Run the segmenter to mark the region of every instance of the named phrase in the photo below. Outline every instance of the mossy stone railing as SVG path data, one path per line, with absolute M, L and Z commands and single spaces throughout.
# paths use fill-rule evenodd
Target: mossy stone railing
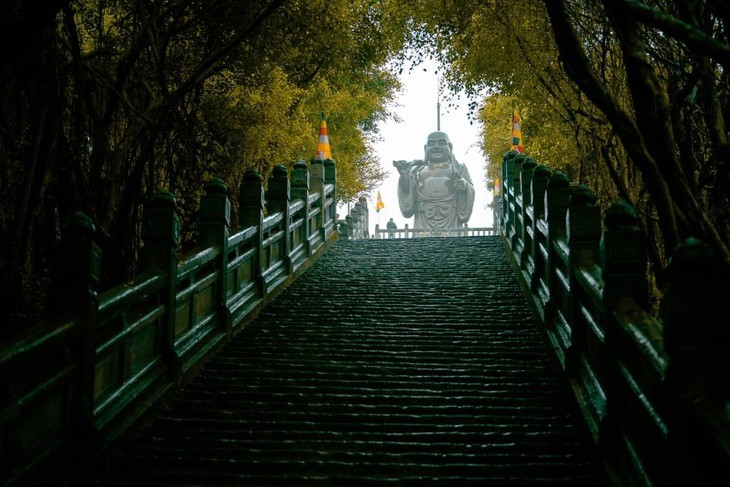
M 102 255 L 95 241 L 95 225 L 85 214 L 77 213 L 66 224 L 54 257 L 49 308 L 55 312 L 51 317 L 11 343 L 0 345 L 1 400 L 0 405 L 0 480 L 4 485 L 63 484 L 70 481 L 86 464 L 149 413 L 175 387 L 192 377 L 205 358 L 245 325 L 261 307 L 320 256 L 338 237 L 336 222 L 336 174 L 333 160 L 313 161 L 309 165 L 303 161 L 295 163 L 291 175 L 284 165 L 274 168 L 266 196 L 260 175 L 253 170 L 246 173 L 238 195 L 240 228 L 231 234 L 229 190 L 219 178 L 207 183 L 199 214 L 199 248 L 188 255 L 178 255 L 180 225 L 174 196 L 165 190 L 155 193 L 146 208 L 142 232 L 141 273 L 131 281 L 99 293 L 99 279 Z
M 674 251 L 669 265 L 669 284 L 664 293 L 661 317 L 653 316 L 649 310 L 646 250 L 636 211 L 626 202 L 616 202 L 602 213 L 592 189 L 569 181 L 567 176 L 512 151 L 504 156 L 500 194 L 500 231 L 522 285 L 554 351 L 558 368 L 567 380 L 599 456 L 617 485 L 702 485 L 730 481 L 730 328 L 727 323 L 724 299 L 730 296 L 727 268 L 702 242 L 691 238 Z
M 340 235 L 343 239 L 359 240 L 371 238 L 369 231 L 369 211 L 366 198 L 364 196 L 358 198 L 358 200 L 349 210 L 348 214 L 342 219 L 338 220 L 338 224 Z

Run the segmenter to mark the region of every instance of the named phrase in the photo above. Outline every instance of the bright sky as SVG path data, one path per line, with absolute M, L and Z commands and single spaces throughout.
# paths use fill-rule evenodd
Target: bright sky
M 435 63 L 426 63 L 409 72 L 405 71 L 400 78 L 404 88 L 397 100 L 394 110 L 401 122 L 390 121 L 380 125 L 381 141 L 375 145 L 381 165 L 390 175 L 380 186 L 367 196 L 370 219 L 370 234 L 374 235 L 376 223 L 383 229 L 391 217 L 400 229 L 407 225 L 413 229 L 413 217 L 406 219 L 401 214 L 398 205 L 397 192 L 398 174 L 393 165 L 394 160 L 406 160 L 423 159 L 425 142 L 429 133 L 437 129 L 437 100 L 438 78 L 434 71 Z M 469 227 L 492 227 L 492 211 L 487 206 L 493 197 L 486 187 L 485 174 L 485 159 L 478 147 L 479 137 L 479 128 L 477 124 L 471 125 L 467 116 L 469 99 L 462 95 L 457 101 L 458 106 L 446 107 L 443 98 L 441 102 L 440 129 L 448 134 L 453 146 L 453 153 L 457 160 L 467 166 L 476 190 L 476 195 Z M 377 214 L 375 210 L 378 189 L 385 207 Z

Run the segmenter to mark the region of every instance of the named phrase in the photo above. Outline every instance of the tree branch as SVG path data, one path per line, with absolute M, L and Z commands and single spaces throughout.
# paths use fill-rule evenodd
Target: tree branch
M 569 20 L 564 1 L 560 0 L 547 0 L 546 5 L 556 41 L 565 70 L 594 104 L 608 117 L 632 160 L 639 167 L 646 185 L 664 222 L 664 239 L 669 248 L 673 248 L 678 241 L 678 234 L 675 210 L 671 194 L 664 178 L 652 156 L 647 149 L 642 133 L 632 117 L 625 111 L 621 109 L 619 104 L 592 70 L 588 59 Z
M 624 7 L 638 20 L 667 34 L 697 51 L 714 58 L 723 65 L 726 70 L 730 69 L 730 48 L 725 44 L 716 40 L 697 28 L 664 12 L 652 8 L 641 2 L 630 0 L 620 0 Z

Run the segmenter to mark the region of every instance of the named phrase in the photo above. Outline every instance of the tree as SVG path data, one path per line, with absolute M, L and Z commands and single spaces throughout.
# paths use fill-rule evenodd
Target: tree
M 588 1 L 511 2 L 496 0 L 485 2 L 414 2 L 414 22 L 426 33 L 411 37 L 411 42 L 430 51 L 441 60 L 452 88 L 464 88 L 473 93 L 488 92 L 480 113 L 485 125 L 484 153 L 497 164 L 506 150 L 510 112 L 515 105 L 524 113 L 523 134 L 528 152 L 552 168 L 564 170 L 578 180 L 589 182 L 606 204 L 618 196 L 637 206 L 649 238 L 655 273 L 661 280 L 668 251 L 688 236 L 697 236 L 711 245 L 719 255 L 728 260 L 728 147 L 725 122 L 728 112 L 728 79 L 727 2 L 619 1 Z
M 617 87 L 604 82 L 596 72 L 585 45 L 568 20 L 578 7 L 563 1 L 548 2 L 547 7 L 563 65 L 581 90 L 609 119 L 630 159 L 640 172 L 658 216 L 664 247 L 671 250 L 682 240 L 694 235 L 710 244 L 721 257 L 730 262 L 730 252 L 727 245 L 730 229 L 728 222 L 728 146 L 726 125 L 728 78 L 727 10 L 720 10 L 722 2 L 656 2 L 651 6 L 638 2 L 623 0 L 605 3 L 605 12 L 621 52 L 624 70 L 618 88 L 630 93 L 630 105 L 618 103 Z
M 88 213 L 97 225 L 104 255 L 103 286 L 117 284 L 135 273 L 142 207 L 147 199 L 161 186 L 176 193 L 185 228 L 190 228 L 204 180 L 211 175 L 222 176 L 231 188 L 237 187 L 246 168 L 257 168 L 266 176 L 275 164 L 310 158 L 315 149 L 320 111 L 329 111 L 343 194 L 351 198 L 379 179 L 369 143 L 376 134 L 374 122 L 387 116 L 386 106 L 398 85 L 382 66 L 402 42 L 392 25 L 383 21 L 383 10 L 390 2 L 326 0 L 235 0 L 158 2 L 150 0 L 75 0 L 52 2 L 10 0 L 1 7 L 4 46 L 20 46 L 16 51 L 3 50 L 0 69 L 0 168 L 5 199 L 0 208 L 0 261 L 2 265 L 2 292 L 13 306 L 11 322 L 32 321 L 40 317 L 47 254 L 57 238 L 62 222 L 77 209 Z M 2 331 L 12 333 L 13 324 Z

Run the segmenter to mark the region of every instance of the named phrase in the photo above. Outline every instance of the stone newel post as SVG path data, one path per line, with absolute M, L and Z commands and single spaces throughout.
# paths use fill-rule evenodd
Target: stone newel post
M 219 316 L 223 317 L 222 322 L 227 333 L 231 332 L 231 320 L 226 308 L 226 291 L 225 287 L 228 261 L 228 242 L 230 223 L 230 212 L 231 208 L 226 185 L 220 178 L 214 178 L 206 183 L 205 188 L 206 193 L 201 200 L 199 222 L 199 243 L 205 247 L 217 246 L 222 250 L 216 259 L 216 268 L 220 285 L 216 286 L 214 301 Z
M 287 168 L 284 165 L 280 164 L 273 168 L 271 179 L 270 177 L 268 184 L 268 201 L 267 205 L 271 213 L 282 213 L 282 228 L 284 232 L 284 238 L 282 243 L 281 254 L 288 266 L 289 262 L 289 254 L 292 250 L 292 246 L 290 230 L 290 214 L 289 210 L 290 194 L 291 194 Z
M 324 162 L 324 180 L 325 184 L 331 184 L 334 188 L 331 194 L 332 201 L 332 205 L 325 213 L 325 225 L 329 225 L 329 223 L 335 224 L 336 220 L 336 203 L 337 199 L 336 182 L 336 168 L 335 161 L 331 159 L 326 159 Z
M 144 245 L 142 253 L 142 264 L 145 269 L 154 269 L 164 273 L 167 278 L 164 298 L 166 313 L 163 319 L 163 325 L 160 331 L 161 339 L 161 353 L 166 362 L 171 379 L 175 378 L 181 373 L 182 367 L 180 359 L 174 348 L 178 254 L 178 249 L 180 241 L 180 221 L 176 211 L 176 201 L 172 193 L 160 189 L 151 198 L 146 208 L 142 234 Z
M 91 219 L 79 211 L 70 217 L 63 227 L 61 240 L 55 249 L 51 265 L 51 287 L 49 307 L 55 312 L 67 312 L 79 319 L 83 330 L 80 339 L 80 368 L 78 417 L 83 429 L 90 430 L 93 424 L 96 335 L 98 304 L 98 292 L 100 280 L 101 260 L 101 250 L 94 240 L 96 229 Z
M 263 212 L 265 204 L 264 197 L 264 192 L 261 175 L 259 172 L 253 169 L 248 169 L 244 175 L 242 184 L 239 193 L 239 218 L 241 227 L 260 226 L 263 216 Z
M 284 164 L 279 164 L 273 168 L 271 179 L 268 184 L 268 208 L 272 213 L 279 212 L 288 214 L 291 191 L 290 183 L 288 177 L 289 172 Z
M 574 268 L 599 263 L 599 245 L 601 237 L 601 219 L 600 209 L 596 204 L 596 194 L 587 187 L 581 186 L 570 196 L 568 213 L 566 217 L 567 237 L 570 250 L 570 266 Z
M 699 468 L 703 472 L 727 473 L 727 456 L 719 463 L 713 464 L 712 460 L 718 456 L 715 445 L 727 440 L 728 402 L 730 398 L 730 328 L 727 324 L 727 305 L 730 289 L 727 264 L 716 257 L 709 246 L 695 238 L 690 238 L 681 243 L 672 254 L 667 273 L 668 281 L 662 302 L 663 331 L 665 350 L 669 358 L 666 377 L 669 394 L 669 433 L 672 450 L 671 464 L 692 466 L 692 470 L 679 470 L 683 474 L 673 480 L 679 485 L 690 485 L 698 482 L 693 476 Z
M 510 208 L 510 218 L 512 221 L 512 232 L 510 240 L 512 248 L 514 248 L 523 234 L 523 228 L 524 222 L 521 217 L 517 217 L 518 213 L 521 216 L 522 209 L 517 206 L 518 200 L 522 200 L 521 191 L 522 187 L 520 177 L 522 169 L 522 165 L 527 157 L 523 154 L 519 154 L 514 157 L 513 162 L 510 167 L 511 171 L 510 187 L 514 193 L 514 197 L 511 201 Z
M 635 209 L 623 200 L 615 203 L 606 211 L 604 219 L 605 229 L 600 244 L 600 254 L 602 274 L 605 285 L 603 300 L 608 311 L 633 306 L 645 309 L 649 308 L 648 289 L 648 284 L 646 276 L 647 260 L 644 241 L 639 228 L 639 219 Z
M 324 238 L 324 216 L 325 210 L 324 171 L 323 161 L 320 159 L 312 159 L 309 167 L 310 177 L 310 184 L 311 192 L 319 194 L 320 196 L 317 206 L 319 213 L 316 218 L 315 228 L 311 230 L 321 232 Z
M 534 159 L 530 157 L 526 157 L 523 163 L 520 173 L 520 182 L 522 198 L 521 218 L 522 226 L 520 237 L 524 245 L 520 259 L 521 265 L 525 266 L 530 255 L 534 256 L 533 249 L 533 243 L 531 234 L 528 230 L 528 226 L 533 227 L 532 221 L 528 221 L 528 209 L 533 205 L 532 198 L 532 194 L 531 190 L 534 171 L 537 165 Z M 533 210 L 533 218 L 535 216 Z
M 200 206 L 199 229 L 199 243 L 204 246 L 221 245 L 224 240 L 227 245 L 227 238 L 229 235 L 231 206 L 227 194 L 228 190 L 224 182 L 218 178 L 213 178 L 205 184 L 205 194 L 201 200 Z
M 510 189 L 514 184 L 515 174 L 514 159 L 518 153 L 515 151 L 511 151 L 504 154 L 502 164 L 502 179 L 501 183 L 502 187 L 500 192 L 502 197 L 502 210 L 501 214 L 503 227 L 502 232 L 505 237 L 510 237 L 513 232 L 514 215 L 510 211 L 510 205 L 514 203 L 510 194 Z
M 291 176 L 291 200 L 300 199 L 305 203 L 302 212 L 303 224 L 300 228 L 301 241 L 306 242 L 307 249 L 309 249 L 310 226 L 309 207 L 308 201 L 310 184 L 308 167 L 305 161 L 301 160 L 295 162 Z
M 349 215 L 346 215 L 345 220 L 346 221 L 345 226 L 347 230 L 346 236 L 345 238 L 349 239 L 354 236 L 354 220 L 351 214 L 347 214 Z
M 730 328 L 727 324 L 727 300 L 730 296 L 727 271 L 726 267 L 716 259 L 710 247 L 697 239 L 690 238 L 678 246 L 672 254 L 668 270 L 668 285 L 663 296 L 662 307 L 665 347 L 670 359 L 668 377 L 677 395 L 691 402 L 697 398 L 709 396 L 730 399 Z
M 545 194 L 550 176 L 552 175 L 552 171 L 547 166 L 540 164 L 535 167 L 533 173 L 533 177 L 531 183 L 531 200 L 534 207 L 534 217 L 535 221 L 544 218 L 545 214 Z
M 253 169 L 248 169 L 244 175 L 243 182 L 239 191 L 239 214 L 240 224 L 242 228 L 251 227 L 257 227 L 257 232 L 255 240 L 256 244 L 256 248 L 253 266 L 255 278 L 259 284 L 259 293 L 263 293 L 262 283 L 259 281 L 262 274 L 263 259 L 261 258 L 263 247 L 263 235 L 262 228 L 264 205 L 265 207 L 264 194 L 264 190 L 260 173 Z
M 567 238 L 569 250 L 568 277 L 570 290 L 580 289 L 581 285 L 578 280 L 578 274 L 582 269 L 595 270 L 597 276 L 599 257 L 599 244 L 601 236 L 601 219 L 600 208 L 595 204 L 597 199 L 595 193 L 585 186 L 578 186 L 569 199 L 569 209 L 566 216 Z M 569 303 L 570 323 L 572 323 L 572 341 L 573 345 L 566 356 L 566 368 L 570 367 L 572 372 L 579 369 L 580 350 L 584 345 L 587 332 L 582 315 L 582 306 L 579 299 L 571 293 L 567 297 Z

